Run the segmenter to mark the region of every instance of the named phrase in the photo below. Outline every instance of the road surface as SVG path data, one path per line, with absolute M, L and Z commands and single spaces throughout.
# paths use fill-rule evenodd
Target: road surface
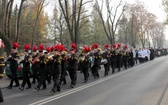
M 146 63 L 137 65 L 132 68 L 127 69 L 115 74 L 110 74 L 109 76 L 105 77 L 103 76 L 104 70 L 100 70 L 100 71 L 101 78 L 96 80 L 92 77 L 88 78 L 91 80 L 87 83 L 83 83 L 83 75 L 79 73 L 78 74 L 78 82 L 76 87 L 72 89 L 70 88 L 68 83 L 67 85 L 62 87 L 62 91 L 59 93 L 51 94 L 50 91 L 52 87 L 52 84 L 48 85 L 48 86 L 47 90 L 40 91 L 36 91 L 34 88 L 22 91 L 17 88 L 12 88 L 14 89 L 9 90 L 5 88 L 2 89 L 4 95 L 5 101 L 2 105 L 160 105 L 160 103 L 168 86 L 168 55 L 167 57 L 163 57 L 157 58 L 154 61 L 150 61 Z M 5 79 L 2 81 L 0 81 L 0 83 L 7 84 L 7 81 L 9 84 L 9 79 Z M 35 87 L 35 85 L 32 86 Z

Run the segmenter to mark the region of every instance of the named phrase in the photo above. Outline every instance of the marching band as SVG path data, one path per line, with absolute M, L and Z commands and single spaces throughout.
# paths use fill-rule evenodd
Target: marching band
M 61 90 L 61 85 L 66 85 L 67 83 L 66 79 L 66 75 L 69 75 L 71 80 L 70 87 L 73 88 L 75 87 L 77 80 L 77 71 L 80 70 L 83 74 L 85 84 L 88 80 L 89 76 L 90 76 L 89 71 L 91 71 L 92 75 L 95 79 L 99 78 L 99 70 L 101 67 L 101 65 L 104 65 L 104 76 L 108 76 L 109 75 L 110 67 L 112 70 L 111 74 L 112 73 L 113 75 L 116 71 L 117 68 L 120 73 L 122 65 L 126 69 L 133 66 L 137 61 L 138 58 L 140 63 L 141 63 L 148 60 L 151 54 L 150 50 L 147 49 L 143 50 L 128 49 L 127 45 L 124 45 L 122 49 L 121 44 L 114 44 L 110 47 L 107 43 L 104 47 L 105 52 L 104 50 L 103 52 L 102 50 L 97 43 L 92 45 L 91 48 L 88 46 L 83 46 L 78 54 L 77 52 L 76 54 L 76 44 L 72 43 L 71 48 L 68 53 L 67 49 L 62 45 L 61 44 L 57 44 L 54 46 L 45 48 L 45 47 L 42 43 L 38 46 L 34 46 L 32 49 L 32 55 L 29 55 L 29 50 L 31 49 L 29 44 L 26 44 L 24 48 L 25 50 L 24 56 L 23 58 L 19 57 L 19 54 L 15 50 L 19 47 L 18 43 L 14 42 L 13 46 L 12 53 L 7 59 L 10 63 L 10 67 L 12 75 L 11 81 L 8 87 L 10 89 L 12 89 L 13 83 L 14 82 L 16 83 L 15 87 L 16 87 L 20 86 L 19 89 L 24 90 L 26 84 L 29 86 L 25 89 L 28 89 L 32 87 L 31 85 L 37 83 L 37 86 L 34 88 L 39 91 L 40 90 L 47 89 L 47 85 L 46 82 L 51 83 L 51 80 L 53 80 L 53 86 L 51 90 L 51 93 L 60 92 Z M 19 81 L 18 81 L 16 72 L 18 67 L 18 62 L 23 64 L 23 80 L 21 86 L 19 84 Z M 32 65 L 33 78 L 31 82 L 30 81 L 30 73 L 31 75 L 30 68 Z

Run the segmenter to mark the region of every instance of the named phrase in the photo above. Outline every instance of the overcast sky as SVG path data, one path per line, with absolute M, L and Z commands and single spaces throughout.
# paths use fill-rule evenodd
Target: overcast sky
M 144 3 L 148 11 L 156 15 L 158 19 L 157 20 L 161 22 L 163 22 L 164 21 L 166 17 L 162 4 L 162 0 L 139 0 L 139 1 Z M 47 11 L 49 15 L 52 15 L 52 10 L 55 4 L 54 1 L 56 0 L 49 0 L 49 4 L 46 8 L 46 12 Z M 138 0 L 122 0 L 125 1 L 129 4 L 131 3 L 131 4 L 136 2 Z M 117 1 L 115 0 L 113 0 L 115 1 Z M 120 0 L 117 0 L 118 1 Z

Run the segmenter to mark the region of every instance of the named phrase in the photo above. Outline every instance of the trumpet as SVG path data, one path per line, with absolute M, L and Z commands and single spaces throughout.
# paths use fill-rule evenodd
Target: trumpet
M 52 54 L 47 57 L 49 58 L 47 59 L 52 60 L 54 55 Z
M 37 56 L 33 61 L 32 59 L 32 64 L 34 64 L 39 61 L 39 57 L 41 56 Z

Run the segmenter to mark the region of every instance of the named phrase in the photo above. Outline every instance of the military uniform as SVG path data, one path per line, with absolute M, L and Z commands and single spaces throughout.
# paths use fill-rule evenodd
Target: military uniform
M 62 57 L 60 55 L 57 55 L 53 56 L 53 62 L 54 70 L 53 68 L 52 72 L 54 83 L 53 87 L 51 91 L 51 92 L 55 93 L 57 89 L 58 92 L 62 91 L 61 90 L 60 84 L 61 70 L 61 65 Z
M 128 60 L 129 54 L 126 50 L 122 52 L 123 64 L 126 70 L 128 67 Z
M 110 62 L 111 54 L 109 50 L 108 50 L 104 53 L 103 54 L 103 58 L 107 60 L 105 64 L 104 65 L 105 71 L 104 76 L 107 76 L 109 71 L 110 71 L 110 67 L 111 61 Z
M 101 53 L 99 52 L 95 52 L 94 55 L 94 63 L 92 68 L 93 70 L 93 74 L 95 79 L 98 78 L 99 78 L 99 73 L 98 72 L 100 65 L 102 57 Z
M 11 77 L 11 81 L 8 87 L 10 90 L 12 88 L 14 80 L 16 84 L 15 87 L 18 87 L 19 86 L 19 82 L 17 76 L 18 63 L 18 59 L 19 57 L 17 52 L 15 52 L 10 55 L 12 56 L 8 58 L 9 63 L 10 61 L 10 65 L 11 75 L 12 73 Z
M 78 59 L 77 54 L 71 54 L 71 56 L 68 60 L 68 69 L 71 80 L 71 85 L 69 85 L 73 88 L 76 84 L 77 77 L 78 63 Z
M 82 71 L 84 75 L 84 82 L 87 82 L 88 81 L 89 73 L 90 60 L 90 56 L 88 54 L 87 56 L 83 54 L 83 56 L 81 56 L 80 62 Z
M 118 69 L 118 71 L 120 71 L 121 61 L 121 56 L 122 56 L 121 52 L 117 49 L 115 52 L 116 62 L 116 66 Z
M 21 87 L 18 89 L 24 90 L 25 85 L 27 82 L 28 88 L 26 89 L 30 88 L 31 88 L 30 78 L 29 80 L 31 72 L 30 71 L 30 65 L 31 61 L 30 60 L 30 56 L 29 55 L 25 55 L 24 60 L 19 63 L 23 63 L 23 81 Z
M 33 75 L 33 79 L 32 83 L 34 83 L 35 85 L 37 79 L 37 82 L 39 82 L 39 62 L 34 62 L 33 64 L 32 62 L 32 67 Z M 38 54 L 36 54 L 32 56 L 32 61 L 34 61 L 38 56 Z
M 43 55 L 39 57 L 39 73 L 40 79 L 38 84 L 36 88 L 34 89 L 39 90 L 40 90 L 41 85 L 43 85 L 43 88 L 41 89 L 46 89 L 47 88 L 46 83 L 46 68 L 47 58 Z
M 62 54 L 64 55 L 60 55 L 62 56 L 61 69 L 61 76 L 60 83 L 62 86 L 62 82 L 65 86 L 66 82 L 66 75 L 67 63 L 67 59 L 66 54 Z
M 112 50 L 111 53 L 111 62 L 112 74 L 115 73 L 116 61 L 116 59 L 115 50 Z

